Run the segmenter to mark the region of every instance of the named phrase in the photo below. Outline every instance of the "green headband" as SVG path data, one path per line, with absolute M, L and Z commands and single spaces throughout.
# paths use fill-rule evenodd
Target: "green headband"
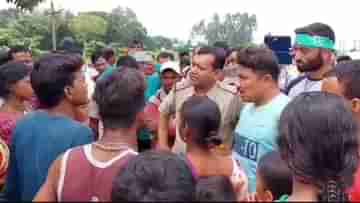
M 313 36 L 306 34 L 297 34 L 296 37 L 295 41 L 295 45 L 303 46 L 309 48 L 323 48 L 328 49 L 335 50 L 335 46 L 333 41 L 326 37 L 320 36 Z

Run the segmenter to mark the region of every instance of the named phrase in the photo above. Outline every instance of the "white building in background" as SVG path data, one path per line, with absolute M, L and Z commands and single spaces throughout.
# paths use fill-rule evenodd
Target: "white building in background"
M 338 40 L 337 43 L 337 47 L 336 45 L 337 50 L 337 54 L 338 56 L 343 55 L 347 55 L 351 57 L 353 59 L 360 59 L 360 40 Z
M 351 51 L 346 53 L 346 55 L 348 55 L 353 59 L 360 59 L 360 50 L 355 50 L 357 51 Z

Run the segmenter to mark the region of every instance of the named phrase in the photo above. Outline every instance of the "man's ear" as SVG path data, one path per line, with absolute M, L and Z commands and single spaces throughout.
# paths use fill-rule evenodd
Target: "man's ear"
M 64 89 L 64 97 L 69 100 L 72 100 L 73 97 L 71 87 L 70 86 L 66 86 Z
M 224 79 L 224 75 L 222 70 L 218 69 L 217 69 L 213 72 L 215 72 L 216 78 L 218 81 L 223 81 Z
M 320 49 L 320 54 L 322 59 L 325 63 L 326 64 L 335 65 L 336 57 L 334 53 L 330 50 L 326 49 Z

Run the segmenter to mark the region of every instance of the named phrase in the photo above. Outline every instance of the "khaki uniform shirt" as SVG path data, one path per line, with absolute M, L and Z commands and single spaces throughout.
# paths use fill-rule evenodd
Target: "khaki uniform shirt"
M 219 134 L 223 137 L 224 145 L 222 145 L 222 151 L 227 154 L 231 153 L 232 144 L 233 138 L 233 132 L 235 128 L 238 121 L 239 115 L 242 105 L 239 95 L 237 93 L 237 88 L 220 82 L 217 82 L 214 86 L 206 95 L 216 103 L 217 103 L 219 107 L 221 112 L 222 120 L 220 129 Z M 186 147 L 179 134 L 180 111 L 183 103 L 191 96 L 195 95 L 194 88 L 189 81 L 185 81 L 177 84 L 161 104 L 159 108 L 159 111 L 170 116 L 171 115 L 176 114 L 176 128 L 177 128 L 175 145 L 172 150 L 176 153 L 185 153 Z

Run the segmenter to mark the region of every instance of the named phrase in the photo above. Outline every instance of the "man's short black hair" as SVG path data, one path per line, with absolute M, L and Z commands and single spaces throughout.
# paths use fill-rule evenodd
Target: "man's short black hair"
M 337 64 L 335 71 L 336 76 L 340 82 L 344 85 L 344 94 L 345 98 L 349 99 L 360 98 L 360 60 L 351 60 L 353 61 L 349 61 L 342 63 Z
M 21 45 L 17 46 L 11 47 L 9 51 L 8 52 L 8 58 L 11 60 L 15 59 L 13 57 L 14 54 L 23 52 L 26 53 L 31 53 L 31 51 L 28 47 L 24 46 L 19 46 Z
M 103 48 L 101 51 L 101 56 L 107 61 L 108 61 L 113 57 L 116 55 L 114 49 L 110 48 Z
M 117 64 L 118 67 L 125 67 L 139 69 L 139 65 L 134 57 L 130 56 L 122 56 L 120 57 L 119 58 Z
M 288 195 L 292 194 L 292 174 L 285 161 L 283 161 L 279 152 L 277 151 L 273 151 L 264 155 L 260 160 L 258 166 L 258 172 L 263 182 L 265 189 L 271 191 L 272 195 L 275 200 L 279 199 L 282 195 Z
M 139 47 L 144 48 L 143 42 L 141 40 L 137 40 L 135 39 L 131 41 L 128 45 L 129 48 L 135 48 L 136 46 Z
M 236 194 L 234 190 L 233 186 L 228 176 L 210 176 L 208 177 L 203 177 L 198 180 L 196 187 L 195 201 L 202 202 L 235 202 L 237 201 Z
M 137 114 L 142 111 L 145 105 L 145 100 L 144 93 L 146 86 L 144 77 L 141 72 L 137 71 L 136 69 L 123 67 L 123 68 L 115 70 L 110 76 L 103 80 L 97 82 L 94 95 L 94 99 L 98 106 L 100 116 L 103 122 L 104 127 L 109 129 L 128 128 L 132 126 L 136 119 Z
M 9 50 L 5 49 L 1 49 L 0 52 L 0 65 L 3 65 L 11 61 L 11 58 L 9 56 Z
M 197 51 L 196 55 L 205 55 L 210 54 L 208 55 L 213 55 L 215 59 L 213 63 L 213 65 L 214 69 L 218 69 L 222 70 L 224 66 L 226 58 L 226 53 L 222 48 L 206 47 L 202 47 Z
M 190 59 L 182 58 L 180 61 L 180 67 L 183 68 L 184 68 L 191 65 L 191 63 Z
M 180 58 L 187 56 L 191 56 L 190 55 L 189 51 L 183 51 L 179 53 Z
M 57 106 L 61 102 L 65 95 L 64 88 L 73 84 L 75 77 L 74 73 L 75 73 L 81 70 L 83 63 L 82 58 L 77 55 L 63 54 L 48 54 L 43 56 L 35 63 L 34 68 L 31 74 L 31 83 L 35 93 L 39 100 L 41 104 L 49 108 Z
M 278 60 L 276 56 L 273 51 L 267 48 L 249 47 L 251 48 L 245 48 L 240 50 L 238 54 L 238 63 L 243 66 L 251 69 L 255 72 L 257 72 L 263 74 L 270 74 L 272 77 L 274 81 L 278 81 L 279 76 L 280 72 L 280 67 L 278 63 Z
M 329 25 L 322 23 L 313 23 L 304 27 L 298 28 L 295 31 L 296 34 L 308 34 L 312 36 L 319 36 L 326 37 L 333 41 L 335 44 L 336 37 L 335 39 L 335 34 L 333 30 Z
M 91 59 L 92 64 L 95 64 L 100 57 L 102 57 L 102 53 L 101 50 L 96 50 L 93 54 L 92 52 Z
M 149 201 L 156 202 L 160 201 L 173 202 L 191 202 L 194 200 L 195 186 L 195 181 L 189 168 L 184 160 L 174 153 L 166 151 L 148 151 L 138 155 L 129 161 L 127 165 L 119 171 L 119 175 L 114 179 L 112 193 L 112 201 L 126 202 L 133 201 Z
M 14 84 L 23 79 L 30 74 L 31 70 L 30 68 L 23 63 L 19 62 L 10 62 L 0 66 L 0 97 L 5 98 L 6 100 L 11 93 L 11 88 Z
M 172 53 L 168 52 L 162 52 L 158 55 L 158 59 L 157 57 L 158 61 L 160 58 L 167 58 L 171 60 L 172 62 L 175 58 L 174 55 Z
M 76 54 L 83 55 L 83 50 L 79 44 L 71 37 L 65 37 L 60 43 L 58 49 L 57 51 L 56 49 L 56 53 L 69 54 Z
M 353 59 L 349 56 L 347 55 L 343 55 L 338 57 L 337 58 L 337 63 L 339 63 L 347 61 L 351 61 Z

